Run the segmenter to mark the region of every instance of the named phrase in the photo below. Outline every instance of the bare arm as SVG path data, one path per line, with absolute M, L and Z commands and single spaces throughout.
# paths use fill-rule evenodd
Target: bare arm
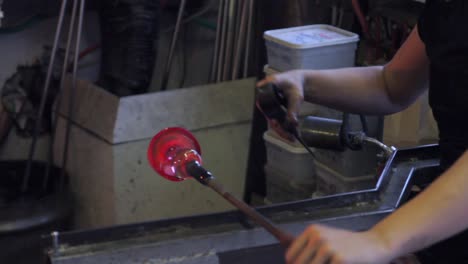
M 287 264 L 305 263 L 324 264 L 331 260 L 332 264 L 347 263 L 387 263 L 396 258 L 422 249 L 447 238 L 468 228 L 468 194 L 466 190 L 468 186 L 468 150 L 450 169 L 419 195 L 366 232 L 355 232 L 316 225 L 311 225 L 293 242 L 286 255 Z
M 468 150 L 450 169 L 435 181 L 422 193 L 375 226 L 370 232 L 374 232 L 384 239 L 387 246 L 393 254 L 394 257 L 419 250 L 447 238 L 468 228 Z
M 425 52 L 425 47 L 419 36 L 415 28 L 407 40 L 394 57 L 386 66 L 380 66 L 323 70 L 298 70 L 275 75 L 268 77 L 259 83 L 259 86 L 267 82 L 274 82 L 285 90 L 289 101 L 291 114 L 297 113 L 299 106 L 303 99 L 310 102 L 349 112 L 368 114 L 388 114 L 400 111 L 410 105 L 426 88 L 429 62 Z

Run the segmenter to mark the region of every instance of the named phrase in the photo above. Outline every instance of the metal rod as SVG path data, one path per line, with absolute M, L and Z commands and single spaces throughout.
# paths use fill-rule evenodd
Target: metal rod
M 60 80 L 59 89 L 57 97 L 57 101 L 56 105 L 57 109 L 57 114 L 55 119 L 52 118 L 52 122 L 50 135 L 49 152 L 48 158 L 46 166 L 46 170 L 45 175 L 43 180 L 42 187 L 45 192 L 46 190 L 50 175 L 51 165 L 53 163 L 54 153 L 53 146 L 54 148 L 54 141 L 57 128 L 58 120 L 58 112 L 61 105 L 62 93 L 63 91 L 64 81 L 68 66 L 70 49 L 73 36 L 74 27 L 77 8 L 77 4 L 78 0 L 73 0 L 73 4 L 72 9 L 68 34 L 65 52 L 64 57 L 64 61 L 61 75 Z
M 294 136 L 301 144 L 309 153 L 311 156 L 315 158 L 315 154 L 314 153 L 311 149 L 300 136 L 296 133 L 295 132 Z
M 259 225 L 264 228 L 277 239 L 283 247 L 288 248 L 294 239 L 294 237 L 281 229 L 269 220 L 244 202 L 238 199 L 230 193 L 224 190 L 223 186 L 219 184 L 213 179 L 209 179 L 206 183 L 209 187 L 222 196 L 229 202 L 249 217 Z
M 235 5 L 234 12 L 234 32 L 233 47 L 236 47 L 235 43 L 236 44 L 239 37 L 240 31 L 241 15 L 241 11 L 244 0 L 237 0 Z
M 248 74 L 249 64 L 249 60 L 251 44 L 252 27 L 253 17 L 254 1 L 256 0 L 249 0 L 248 20 L 246 42 L 244 62 L 243 74 L 243 78 L 246 78 Z
M 344 15 L 344 11 L 343 7 L 340 7 L 339 12 L 338 22 L 337 26 L 340 27 L 342 27 L 343 19 Z
M 338 21 L 337 23 L 338 18 L 337 20 L 338 14 L 338 8 L 336 4 L 332 5 L 331 19 L 331 23 L 333 26 L 337 26 Z
M 212 82 L 216 80 L 216 71 L 218 64 L 217 65 L 218 60 L 218 56 L 219 54 L 221 37 L 222 25 L 223 14 L 224 0 L 219 0 L 218 14 L 216 30 L 215 46 L 214 48 L 210 77 L 210 82 Z
M 59 251 L 60 244 L 59 237 L 59 233 L 58 231 L 54 231 L 51 233 L 52 239 L 52 245 L 53 253 L 54 255 L 58 255 Z
M 372 143 L 379 147 L 383 150 L 384 150 L 387 157 L 391 156 L 396 149 L 397 148 L 391 147 L 390 147 L 379 141 L 377 139 L 365 136 L 361 139 L 366 142 Z
M 223 18 L 223 22 L 221 36 L 221 42 L 220 51 L 218 55 L 218 62 L 217 73 L 216 82 L 218 82 L 222 81 L 222 75 L 224 67 L 224 59 L 226 40 L 227 28 L 228 22 L 229 4 L 229 0 L 225 0 L 224 3 Z
M 72 83 L 71 89 L 69 93 L 69 97 L 68 102 L 69 106 L 68 111 L 68 115 L 65 133 L 64 144 L 61 167 L 60 180 L 60 189 L 64 188 L 66 167 L 68 158 L 68 150 L 71 126 L 71 123 L 73 119 L 74 109 L 74 100 L 78 83 L 77 74 L 78 63 L 81 37 L 83 20 L 85 7 L 85 0 L 81 0 L 77 27 L 75 48 L 73 64 Z
M 32 161 L 34 156 L 37 143 L 38 136 L 40 128 L 40 124 L 44 111 L 46 101 L 50 84 L 51 77 L 57 49 L 58 44 L 61 33 L 61 30 L 66 7 L 67 3 L 67 0 L 63 0 L 60 11 L 59 18 L 56 30 L 49 63 L 44 86 L 43 92 L 41 98 L 38 114 L 35 123 L 32 141 L 29 151 L 27 164 L 26 166 L 25 173 L 22 180 L 22 185 L 21 190 L 24 194 L 27 190 L 31 173 L 32 165 Z
M 246 20 L 247 12 L 248 0 L 246 0 L 242 2 L 242 7 L 240 19 L 239 32 L 237 39 L 235 55 L 234 56 L 234 62 L 232 74 L 232 79 L 234 80 L 238 78 L 239 76 L 241 58 L 242 54 L 243 46 L 241 46 L 245 44 L 244 38 L 245 39 L 246 26 L 247 22 Z
M 236 4 L 235 0 L 230 0 L 229 3 L 228 21 L 227 34 L 227 40 L 225 56 L 224 63 L 223 76 L 222 80 L 226 82 L 229 78 L 229 73 L 232 67 L 231 62 L 233 53 L 232 50 L 234 45 L 233 44 L 235 32 L 235 10 Z
M 172 64 L 173 55 L 177 41 L 183 16 L 184 10 L 185 10 L 186 0 L 181 0 L 181 1 L 178 13 L 175 30 L 172 38 L 169 52 L 168 56 L 164 70 L 164 73 L 161 86 L 161 90 L 163 91 L 167 89 L 168 82 Z
M 366 134 L 368 134 L 368 129 L 367 120 L 365 116 L 361 114 L 359 116 L 361 123 L 363 131 Z

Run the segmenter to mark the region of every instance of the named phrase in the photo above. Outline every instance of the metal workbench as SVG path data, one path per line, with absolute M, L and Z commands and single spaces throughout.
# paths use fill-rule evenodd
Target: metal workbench
M 228 212 L 133 224 L 100 229 L 61 233 L 45 237 L 44 242 L 47 249 L 45 256 L 52 264 L 139 263 L 178 263 L 182 264 L 203 263 L 223 264 L 236 263 L 283 263 L 283 250 L 271 235 L 259 227 L 253 226 L 239 211 Z M 439 163 L 439 150 L 437 145 L 429 145 L 415 148 L 399 150 L 393 153 L 373 189 L 261 207 L 257 210 L 292 234 L 298 234 L 313 222 L 354 230 L 366 230 L 411 198 L 413 186 L 425 186 L 437 176 L 435 168 Z

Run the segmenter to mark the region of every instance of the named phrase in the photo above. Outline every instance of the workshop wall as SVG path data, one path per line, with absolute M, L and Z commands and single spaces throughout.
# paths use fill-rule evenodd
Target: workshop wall
M 203 15 L 204 20 L 200 21 L 196 20 L 183 24 L 179 41 L 175 52 L 174 61 L 168 85 L 169 89 L 198 85 L 208 82 L 215 33 L 214 28 L 216 20 L 216 12 L 212 11 Z M 2 56 L 0 63 L 0 92 L 6 79 L 14 73 L 18 65 L 32 63 L 41 53 L 44 45 L 50 45 L 53 38 L 57 19 L 53 18 L 40 21 L 30 27 L 18 32 L 0 34 L 0 49 Z M 335 1 L 295 1 L 284 9 L 280 9 L 283 15 L 282 19 L 290 26 L 313 23 L 329 23 L 332 16 L 331 8 L 335 5 L 343 5 L 345 13 L 340 26 L 347 29 L 355 29 L 360 26 L 355 24 L 353 13 L 348 1 L 333 0 Z M 150 91 L 157 91 L 160 87 L 164 65 L 166 60 L 173 31 L 168 30 L 175 22 L 175 12 L 169 10 L 162 13 L 159 38 L 156 43 L 158 47 L 157 60 L 154 70 L 153 78 L 150 87 Z M 391 16 L 393 18 L 407 20 L 414 24 L 414 19 L 410 19 L 416 11 L 410 10 L 403 12 L 396 11 L 401 5 L 411 1 L 391 0 L 372 1 L 372 10 L 371 15 Z M 92 11 L 88 11 L 86 17 L 82 44 L 83 48 L 99 42 L 99 20 L 97 14 Z M 84 79 L 95 80 L 99 73 L 99 63 L 100 55 L 98 51 L 86 57 L 80 64 L 79 76 Z M 14 134 L 9 137 L 7 145 L 0 149 L 0 158 L 10 157 L 15 158 L 22 158 L 28 145 L 26 140 L 19 140 Z M 378 63 L 382 63 L 384 58 L 374 58 Z M 202 5 L 210 1 L 198 1 Z M 388 5 L 393 3 L 393 7 L 388 9 Z M 364 57 L 363 62 L 368 63 Z
M 3 30 L 0 34 L 0 95 L 6 80 L 16 72 L 16 68 L 20 65 L 30 65 L 42 55 L 45 46 L 50 46 L 54 38 L 57 22 L 57 18 L 42 19 L 30 25 L 26 29 L 15 32 Z M 0 159 L 26 159 L 30 144 L 30 139 L 19 137 L 13 128 L 2 146 L 0 146 Z M 100 36 L 98 24 L 98 17 L 96 12 L 88 11 L 84 19 L 82 39 L 80 45 L 82 49 L 99 42 Z M 78 73 L 79 78 L 85 79 L 93 81 L 97 79 L 99 72 L 100 51 L 88 55 L 81 61 Z M 39 139 L 35 159 L 44 160 L 47 153 L 48 137 L 44 136 Z M 66 36 L 62 33 L 61 47 L 65 47 Z M 68 30 L 68 22 L 66 19 L 64 28 Z
M 152 176 L 145 180 L 159 181 L 142 158 L 148 139 L 138 142 L 138 155 L 126 150 L 130 144 L 121 144 L 115 149 L 121 149 L 114 158 L 111 152 L 102 150 L 113 150 L 113 145 L 103 141 L 80 129 L 81 136 L 87 139 L 75 145 L 71 144 L 69 165 L 68 169 L 74 190 L 78 198 L 78 210 L 77 225 L 87 227 L 145 220 L 183 215 L 187 213 L 187 207 L 183 207 L 179 210 L 159 211 L 155 212 L 152 204 L 146 201 L 155 193 L 154 184 L 137 183 L 147 187 L 144 191 L 128 196 L 122 194 L 129 183 L 124 178 L 135 174 L 142 178 L 141 172 L 131 171 L 131 164 L 147 168 L 146 173 Z M 203 14 L 207 21 L 188 23 L 184 23 L 175 53 L 168 89 L 175 89 L 208 83 L 215 33 L 214 26 L 209 19 L 216 18 L 216 12 Z M 41 22 L 26 30 L 5 36 L 6 42 L 0 45 L 3 50 L 14 50 L 8 60 L 1 61 L 0 68 L 6 68 L 0 80 L 1 84 L 14 73 L 18 64 L 33 62 L 42 52 L 42 45 L 51 44 L 54 36 L 57 19 L 49 19 Z M 207 136 L 199 130 L 197 135 L 207 145 L 221 136 L 213 146 L 220 146 L 219 151 L 226 149 L 240 150 L 231 153 L 242 153 L 230 159 L 236 160 L 232 165 L 236 170 L 224 165 L 230 171 L 226 179 L 237 195 L 242 196 L 243 188 L 243 177 L 239 177 L 245 169 L 244 167 L 236 168 L 237 164 L 246 164 L 250 122 L 246 121 L 239 125 L 235 124 L 227 128 L 212 129 L 217 136 Z M 164 67 L 173 31 L 169 30 L 175 23 L 174 12 L 168 12 L 163 15 L 160 38 L 154 43 L 158 46 L 157 62 L 149 91 L 159 91 Z M 26 159 L 31 140 L 21 138 L 12 130 L 4 145 L 0 149 L 0 159 Z M 99 18 L 96 12 L 88 11 L 83 34 L 82 49 L 100 42 Z M 92 53 L 92 56 L 80 62 L 79 78 L 94 81 L 98 78 L 100 53 Z M 108 167 L 114 159 L 120 161 L 121 157 L 138 158 L 140 162 L 128 162 L 118 163 L 119 169 L 114 172 L 119 180 L 113 188 L 113 170 Z M 39 142 L 36 159 L 45 160 L 49 139 L 44 136 Z M 209 155 L 211 149 L 207 146 L 206 161 L 215 172 L 222 172 L 220 162 L 210 161 L 210 157 L 220 158 L 227 155 Z M 226 210 L 232 208 L 223 201 L 213 203 L 207 210 Z M 254 86 L 251 80 L 248 86 L 242 85 L 253 97 Z M 86 177 L 75 177 L 77 173 L 82 172 L 92 167 L 92 173 L 86 173 Z M 133 200 L 144 200 L 137 208 L 133 205 Z M 13 44 L 20 39 L 24 45 L 18 48 Z M 114 197 L 118 198 L 119 206 L 112 206 Z M 216 194 L 206 193 L 210 197 L 219 200 Z M 75 156 L 86 157 L 85 161 L 74 159 Z M 243 111 L 252 111 L 250 107 L 243 106 Z M 166 111 L 168 109 L 159 108 L 155 113 Z M 95 208 L 109 208 L 105 210 L 95 210 Z M 155 130 L 146 130 L 151 134 Z M 187 200 L 195 201 L 188 196 Z M 190 206 L 192 211 L 197 208 Z M 72 131 L 80 130 L 74 127 Z
M 207 19 L 200 23 L 194 22 L 183 24 L 178 44 L 175 50 L 173 63 L 169 81 L 168 89 L 173 89 L 204 84 L 208 82 L 212 54 L 214 46 L 215 26 L 211 21 L 216 21 L 216 14 L 215 9 L 202 15 Z M 31 24 L 26 28 L 17 32 L 0 33 L 0 50 L 1 54 L 0 65 L 0 94 L 6 80 L 14 74 L 18 65 L 29 65 L 39 58 L 43 52 L 43 47 L 52 44 L 56 28 L 57 18 L 41 19 L 41 20 Z M 157 53 L 157 59 L 151 84 L 149 88 L 150 92 L 160 90 L 163 72 L 173 32 L 170 28 L 175 24 L 175 14 L 171 12 L 162 13 L 160 28 L 160 36 L 155 42 Z M 21 137 L 12 129 L 0 149 L 0 159 L 26 159 L 31 140 Z M 81 51 L 100 42 L 99 17 L 96 11 L 88 10 L 85 17 L 81 44 Z M 94 81 L 98 80 L 101 54 L 99 49 L 80 60 L 78 75 L 80 79 Z M 41 160 L 45 159 L 47 151 L 48 137 L 43 135 L 39 140 L 35 158 Z M 61 47 L 65 46 L 65 36 L 63 36 Z M 68 20 L 64 26 L 66 31 L 68 28 Z
M 210 75 L 212 58 L 214 49 L 216 20 L 216 3 L 213 10 L 203 15 L 203 20 L 182 24 L 179 37 L 174 54 L 172 67 L 168 84 L 168 90 L 199 85 L 208 83 Z M 173 33 L 173 30 L 169 30 L 175 23 L 176 18 L 174 14 L 163 12 L 160 21 L 161 21 L 159 38 L 156 43 L 157 47 L 157 62 L 155 66 L 152 80 L 149 91 L 159 91 L 161 86 L 164 69 L 168 54 Z

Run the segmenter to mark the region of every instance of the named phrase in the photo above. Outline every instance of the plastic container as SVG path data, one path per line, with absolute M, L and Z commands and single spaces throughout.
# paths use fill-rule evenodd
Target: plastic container
M 315 177 L 315 171 L 312 154 L 311 156 L 304 147 L 298 143 L 294 144 L 286 142 L 277 136 L 275 132 L 269 130 L 264 133 L 263 137 L 265 142 L 267 158 L 267 166 L 278 173 L 276 174 L 283 177 L 293 185 L 314 185 L 316 180 Z
M 339 193 L 361 190 L 375 187 L 379 162 L 378 154 L 382 151 L 376 145 L 365 144 L 362 149 L 357 151 L 347 150 L 342 152 L 322 149 L 315 149 L 316 158 L 314 162 L 316 170 L 317 184 L 317 189 L 318 195 L 329 195 Z
M 319 24 L 313 25 L 266 31 L 264 35 L 267 50 L 268 60 L 270 67 L 279 71 L 283 71 L 295 69 L 325 69 L 349 67 L 354 66 L 355 58 L 355 53 L 359 39 L 357 34 L 328 25 Z
M 375 173 L 377 165 L 379 162 L 378 154 L 383 151 L 375 145 L 364 144 L 363 149 L 356 151 L 350 150 L 348 149 L 342 152 L 317 148 L 315 152 L 316 160 L 329 167 L 341 175 L 351 178 L 361 177 L 365 175 L 369 175 Z
M 266 195 L 265 200 L 269 203 L 279 203 L 284 202 L 301 200 L 311 198 L 316 190 L 316 186 L 315 182 L 308 184 L 305 183 L 299 184 L 291 180 L 289 176 L 267 164 L 264 168 L 266 179 Z
M 316 182 L 317 180 L 316 194 L 317 196 L 330 195 L 361 190 L 374 188 L 376 183 L 376 176 L 372 174 L 362 175 L 358 177 L 349 177 L 337 171 L 333 168 L 326 165 L 316 160 L 315 159 L 314 163 L 316 171 Z

